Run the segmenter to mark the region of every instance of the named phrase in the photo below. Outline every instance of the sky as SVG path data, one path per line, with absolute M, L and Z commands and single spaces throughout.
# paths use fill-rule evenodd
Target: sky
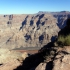
M 40 11 L 46 11 L 50 12 L 63 11 L 70 11 L 70 0 L 0 0 L 0 14 L 34 14 L 39 12 Z

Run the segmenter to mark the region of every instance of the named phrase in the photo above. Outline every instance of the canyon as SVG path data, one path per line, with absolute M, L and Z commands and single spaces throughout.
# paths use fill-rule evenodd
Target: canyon
M 20 14 L 4 15 L 0 15 L 0 47 L 4 48 L 13 49 L 22 49 L 26 48 L 25 49 L 29 48 L 32 49 L 30 48 L 38 49 L 52 41 L 53 41 L 57 38 L 58 34 L 58 33 L 61 29 L 65 27 L 66 23 L 66 19 L 70 16 L 70 13 L 65 11 L 61 11 L 63 12 L 50 12 L 52 13 L 48 12 L 50 13 L 39 12 L 35 14 Z
M 40 12 L 36 14 L 21 14 L 17 15 L 19 14 L 5 15 L 0 15 L 0 47 L 4 48 L 15 49 L 22 49 L 26 48 L 24 49 L 31 48 L 38 49 L 52 41 L 53 41 L 57 38 L 58 34 L 58 33 L 61 29 L 65 27 L 66 23 L 66 19 L 69 17 L 70 13 L 65 11 L 61 12 L 59 12 L 55 13 L 57 12 L 46 13 Z
M 0 70 L 24 70 L 22 69 L 27 70 L 69 70 L 70 68 L 70 59 L 69 61 L 70 57 L 70 46 L 62 46 L 64 47 L 58 46 L 53 46 L 55 40 L 58 39 L 58 36 L 61 35 L 61 34 L 63 30 L 67 30 L 66 28 L 66 26 L 68 29 L 69 25 L 68 26 L 66 24 L 67 18 L 69 18 L 70 17 L 70 13 L 67 11 L 63 11 L 61 12 L 48 12 L 50 13 L 44 12 L 39 12 L 35 14 L 21 14 L 17 15 L 19 14 L 5 15 L 0 15 Z M 67 31 L 66 32 L 64 31 L 65 35 Z M 68 30 L 69 32 L 69 29 Z

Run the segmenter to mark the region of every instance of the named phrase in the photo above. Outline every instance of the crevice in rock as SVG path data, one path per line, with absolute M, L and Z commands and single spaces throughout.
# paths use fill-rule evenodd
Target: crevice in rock
M 25 26 L 27 21 L 28 16 L 28 14 L 25 19 L 22 23 L 21 28 L 20 26 L 19 31 L 22 29 L 23 31 L 22 27 L 23 29 L 24 24 Z
M 0 64 L 0 66 L 2 65 L 4 64 Z
M 46 70 L 52 70 L 53 68 L 53 61 L 49 61 L 51 62 L 48 62 L 46 66 Z
M 34 22 L 32 19 L 30 22 L 30 26 L 32 26 Z

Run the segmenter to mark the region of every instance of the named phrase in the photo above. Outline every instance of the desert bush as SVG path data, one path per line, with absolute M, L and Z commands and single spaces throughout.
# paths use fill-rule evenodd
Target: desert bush
M 64 36 L 61 35 L 61 37 L 60 35 L 55 43 L 57 46 L 70 46 L 70 35 Z
M 70 46 L 70 35 L 68 35 L 65 39 L 65 46 Z

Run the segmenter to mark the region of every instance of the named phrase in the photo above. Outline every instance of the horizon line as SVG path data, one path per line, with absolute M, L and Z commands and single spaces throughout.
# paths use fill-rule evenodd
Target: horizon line
M 27 15 L 31 14 L 29 15 L 33 14 L 36 14 L 40 12 L 44 12 L 48 13 L 55 12 L 70 12 L 70 11 L 62 10 L 64 11 L 39 11 L 36 13 L 4 13 L 0 14 L 1 15 L 25 15 L 23 14 Z

